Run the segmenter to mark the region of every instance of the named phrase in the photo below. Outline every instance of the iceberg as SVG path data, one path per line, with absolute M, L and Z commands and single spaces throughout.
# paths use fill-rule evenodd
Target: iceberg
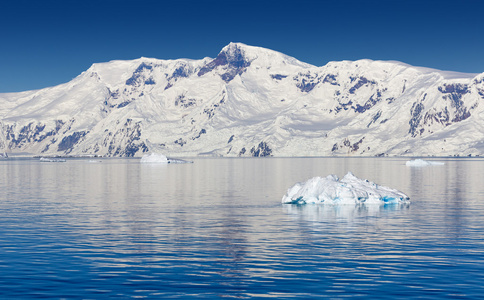
M 409 202 L 409 197 L 398 190 L 376 184 L 370 181 L 358 178 L 349 171 L 341 180 L 335 175 L 329 175 L 326 177 L 314 177 L 303 183 L 296 183 L 293 187 L 289 188 L 287 192 L 282 199 L 282 203 L 289 204 L 307 204 L 312 203 L 335 204 L 358 204 L 362 203 L 373 204 L 379 204 L 402 203 Z
M 167 157 L 165 155 L 158 153 L 153 153 L 149 154 L 144 154 L 140 161 L 142 163 L 167 163 L 169 162 Z
M 146 154 L 141 158 L 140 163 L 158 164 L 159 163 L 163 164 L 170 163 L 193 163 L 190 161 L 188 161 L 180 159 L 176 159 L 168 158 L 164 155 L 160 153 L 153 153 L 149 154 Z
M 406 166 L 413 167 L 421 167 L 437 165 L 444 165 L 444 163 L 443 162 L 427 161 L 420 159 L 417 159 L 409 161 L 406 162 Z
M 52 158 L 42 157 L 38 160 L 41 162 L 66 162 L 66 159 L 60 158 Z

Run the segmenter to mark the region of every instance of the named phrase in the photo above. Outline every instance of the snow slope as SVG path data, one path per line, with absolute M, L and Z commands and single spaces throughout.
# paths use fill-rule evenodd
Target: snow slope
M 39 155 L 142 156 L 145 152 L 154 151 L 170 156 L 266 156 L 389 155 L 427 156 L 432 155 L 484 155 L 484 74 L 464 74 L 411 66 L 400 62 L 367 60 L 331 62 L 321 67 L 312 66 L 275 51 L 232 42 L 221 50 L 216 58 L 166 60 L 143 58 L 130 61 L 117 61 L 95 64 L 70 82 L 54 87 L 18 93 L 0 94 L 0 149 L 8 153 L 26 152 Z

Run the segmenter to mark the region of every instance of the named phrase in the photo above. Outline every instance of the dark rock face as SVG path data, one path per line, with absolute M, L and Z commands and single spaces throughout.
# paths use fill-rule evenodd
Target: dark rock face
M 194 140 L 200 138 L 202 134 L 206 134 L 207 133 L 205 129 L 202 128 L 198 134 L 198 135 L 192 138 L 192 140 Z
M 417 129 L 419 125 L 422 118 L 422 114 L 424 107 L 425 106 L 421 103 L 415 102 L 412 107 L 411 110 L 411 118 L 409 122 L 410 127 L 409 132 L 410 133 L 412 137 L 416 137 L 418 133 Z M 423 132 L 421 131 L 420 131 L 421 134 Z
M 188 98 L 183 94 L 181 95 L 179 95 L 175 100 L 175 106 L 178 106 L 186 108 L 196 105 L 197 103 L 196 99 Z
M 176 69 L 168 80 L 175 79 L 175 80 L 181 78 L 185 78 L 189 76 L 190 75 L 188 71 L 182 66 L 181 66 Z
M 272 74 L 270 75 L 272 79 L 279 80 L 281 80 L 289 76 L 285 75 L 277 74 Z
M 321 82 L 321 78 L 319 78 L 317 74 L 313 74 L 309 72 L 305 73 L 300 73 L 293 78 L 296 82 L 296 86 L 303 92 L 309 93 L 311 91 Z
M 339 86 L 339 83 L 337 81 L 337 75 L 329 74 L 328 74 L 324 77 L 323 82 L 324 83 L 330 83 L 332 85 Z
M 366 137 L 362 137 L 358 142 L 352 144 L 348 138 L 345 138 L 342 143 L 342 145 L 338 145 L 338 143 L 335 143 L 333 146 L 331 151 L 334 152 L 340 149 L 347 148 L 348 151 L 350 152 L 354 152 L 358 151 L 365 138 Z
M 260 142 L 260 143 L 257 147 L 257 148 L 254 147 L 250 150 L 251 156 L 256 157 L 263 157 L 270 156 L 272 155 L 272 151 L 266 142 Z
M 355 85 L 354 86 L 350 88 L 349 92 L 350 94 L 354 94 L 358 89 L 366 85 L 372 85 L 376 84 L 376 82 L 371 80 L 369 80 L 366 78 L 361 76 L 359 77 L 350 77 L 351 82 L 357 81 Z
M 6 131 L 5 137 L 7 142 L 7 147 L 10 149 L 21 148 L 23 145 L 34 142 L 37 143 L 41 142 L 50 137 L 52 137 L 54 143 L 56 141 L 54 136 L 59 133 L 60 129 L 64 126 L 65 122 L 61 120 L 55 120 L 55 129 L 48 131 L 45 130 L 47 124 L 39 123 L 38 124 L 30 123 L 22 127 L 19 133 L 15 135 L 15 125 L 5 125 Z
M 61 142 L 59 143 L 57 151 L 63 151 L 67 154 L 71 152 L 74 145 L 78 143 L 80 139 L 84 137 L 87 133 L 88 132 L 82 131 L 78 131 L 80 132 L 75 132 L 72 134 L 63 138 Z
M 371 125 L 372 124 L 376 124 L 376 122 L 381 116 L 382 112 L 381 110 L 379 111 L 375 114 L 370 122 L 367 126 L 368 129 Z
M 183 146 L 183 145 L 187 143 L 183 138 L 179 138 L 179 139 L 174 141 L 174 143 L 180 145 L 182 148 Z
M 143 62 L 138 67 L 133 73 L 133 74 L 130 78 L 126 80 L 126 85 L 133 86 L 139 86 L 142 84 L 152 85 L 156 84 L 152 77 L 145 78 L 147 77 L 145 75 L 144 77 L 145 70 L 151 71 L 154 67 Z
M 107 157 L 132 157 L 140 151 L 144 153 L 149 151 L 149 149 L 144 142 L 141 141 L 141 121 L 135 122 L 131 119 L 128 118 L 121 128 L 112 133 L 106 129 L 104 138 L 101 144 L 104 147 L 108 147 Z M 100 147 L 97 143 L 83 152 L 87 153 L 98 152 Z M 124 146 L 120 146 L 120 142 L 124 142 Z
M 382 94 L 380 90 L 377 90 L 377 93 L 373 95 L 365 102 L 363 106 L 359 105 L 361 104 L 356 104 L 355 111 L 355 112 L 362 113 L 372 108 L 375 104 L 379 103 L 382 99 Z
M 227 83 L 234 79 L 238 75 L 242 74 L 250 65 L 250 61 L 245 58 L 243 50 L 239 46 L 235 46 L 231 51 L 223 51 L 213 60 L 205 66 L 201 68 L 197 75 L 202 76 L 207 73 L 212 71 L 218 67 L 223 66 L 226 72 L 220 75 L 222 79 Z
M 460 84 L 454 83 L 456 84 L 445 84 L 437 89 L 444 94 L 443 97 L 444 100 L 450 101 L 451 107 L 455 109 L 454 118 L 450 121 L 455 122 L 459 122 L 464 120 L 470 117 L 470 113 L 464 103 L 462 99 L 464 95 L 470 92 L 469 87 L 465 84 Z

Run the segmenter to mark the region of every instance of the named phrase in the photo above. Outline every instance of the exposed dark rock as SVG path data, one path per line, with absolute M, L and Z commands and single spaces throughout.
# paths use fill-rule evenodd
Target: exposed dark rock
M 132 102 L 130 101 L 125 101 L 121 103 L 116 106 L 118 108 L 122 108 L 130 104 Z
M 281 80 L 289 76 L 285 75 L 277 74 L 272 74 L 270 75 L 272 79 L 279 80 Z
M 351 81 L 352 82 L 357 80 L 358 79 L 357 83 L 351 88 L 350 88 L 349 92 L 350 94 L 354 94 L 356 91 L 358 89 L 365 85 L 372 84 L 376 84 L 376 82 L 374 81 L 368 80 L 367 78 L 363 77 L 350 77 Z
M 365 137 L 363 137 L 357 142 L 353 144 L 352 144 L 348 138 L 345 138 L 343 141 L 342 145 L 338 145 L 338 143 L 335 143 L 332 148 L 332 152 L 336 151 L 341 148 L 346 147 L 351 152 L 356 152 L 359 148 L 363 141 Z
M 409 122 L 410 127 L 409 132 L 410 133 L 412 137 L 416 137 L 417 133 L 417 128 L 419 125 L 422 118 L 422 112 L 424 108 L 424 104 L 417 102 L 415 102 L 412 107 L 410 112 L 411 114 L 411 118 Z
M 194 140 L 200 138 L 200 137 L 202 134 L 206 134 L 206 130 L 205 129 L 201 129 L 197 136 L 192 138 L 192 140 Z
M 168 79 L 169 80 L 173 79 L 177 80 L 179 78 L 185 78 L 189 76 L 190 74 L 185 68 L 184 66 L 179 66 Z
M 355 111 L 355 112 L 362 113 L 368 110 L 374 106 L 376 104 L 381 101 L 381 98 L 382 94 L 380 90 L 377 90 L 376 94 L 374 94 L 367 100 L 363 106 L 359 105 L 361 104 L 356 104 Z
M 329 74 L 328 74 L 324 77 L 323 82 L 324 83 L 331 83 L 329 84 L 339 86 L 339 83 L 337 81 L 337 75 Z
M 196 99 L 188 98 L 184 97 L 186 96 L 182 94 L 177 97 L 175 101 L 175 106 L 180 106 L 186 108 L 196 105 L 197 101 Z
M 183 138 L 179 138 L 178 140 L 174 141 L 174 143 L 180 145 L 182 148 L 183 146 L 183 145 L 187 143 L 184 139 L 183 141 Z
M 380 117 L 382 113 L 382 111 L 378 111 L 373 117 L 369 124 L 368 123 L 367 128 L 369 128 L 371 124 L 377 123 L 376 122 Z
M 149 79 L 145 80 L 145 84 L 148 85 L 152 85 L 156 84 L 156 83 L 153 78 L 149 77 L 151 78 L 147 78 Z
M 236 76 L 241 74 L 250 66 L 250 62 L 245 58 L 243 50 L 239 47 L 235 45 L 231 50 L 225 51 L 220 52 L 218 56 L 208 64 L 201 68 L 197 75 L 202 76 L 207 73 L 212 71 L 220 66 L 224 66 L 226 72 L 220 75 L 223 80 L 228 83 Z
M 233 141 L 234 137 L 234 135 L 232 135 L 229 139 L 227 143 L 231 143 Z
M 469 91 L 468 85 L 464 84 L 452 83 L 454 84 L 445 84 L 442 86 L 438 87 L 438 89 L 441 93 L 445 93 L 447 94 L 449 93 L 462 95 L 468 93 Z
M 306 92 L 307 93 L 311 91 L 320 83 L 320 79 L 317 74 L 312 74 L 309 72 L 305 73 L 300 73 L 294 77 L 295 82 L 296 80 L 296 85 L 302 92 Z
M 149 151 L 149 149 L 144 142 L 142 142 L 139 144 L 130 143 L 125 147 L 124 152 L 124 156 L 127 157 L 131 157 L 135 156 L 135 154 L 141 150 L 144 154 L 145 153 Z
M 246 149 L 244 146 L 244 149 L 243 147 L 239 153 L 239 156 L 241 156 L 245 154 L 246 153 Z
M 142 121 L 134 122 L 132 119 L 128 118 L 123 125 L 123 127 L 119 129 L 114 133 L 105 130 L 106 135 L 102 143 L 102 147 L 108 147 L 108 150 L 106 156 L 125 157 L 130 157 L 135 156 L 137 152 L 142 151 L 143 153 L 149 151 L 149 149 L 145 143 L 141 141 L 141 129 Z M 115 146 L 120 144 L 126 145 L 124 147 L 120 146 Z
M 272 155 L 272 151 L 266 142 L 260 142 L 256 149 L 254 146 L 250 151 L 251 155 L 254 157 L 263 157 L 270 156 Z
M 133 86 L 138 86 L 143 82 L 146 84 L 155 84 L 154 80 L 150 77 L 146 79 L 143 80 L 143 76 L 144 70 L 152 70 L 153 67 L 143 62 L 138 67 L 133 73 L 133 74 L 130 78 L 126 80 L 126 85 Z
M 358 141 L 359 142 L 354 143 L 351 147 L 352 152 L 356 152 L 359 149 L 360 143 L 361 145 L 365 137 L 364 137 L 362 138 Z
M 85 131 L 78 131 L 80 132 L 75 132 L 72 134 L 63 138 L 62 141 L 58 144 L 58 148 L 57 151 L 66 151 L 66 153 L 67 153 L 71 152 L 74 145 L 78 143 L 80 139 L 86 135 L 88 133 Z

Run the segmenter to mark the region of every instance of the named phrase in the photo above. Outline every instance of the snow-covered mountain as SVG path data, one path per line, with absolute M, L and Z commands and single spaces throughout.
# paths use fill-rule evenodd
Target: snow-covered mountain
M 308 156 L 351 155 L 373 156 L 378 155 L 484 155 L 484 74 L 463 74 L 411 66 L 399 62 L 366 60 L 333 62 L 321 67 L 312 66 L 275 51 L 232 42 L 223 49 L 215 59 L 190 60 L 186 59 L 164 60 L 145 58 L 96 64 L 68 83 L 39 90 L 16 93 L 0 94 L 0 149 L 8 153 L 25 152 L 37 155 L 71 155 L 138 156 L 150 151 L 161 152 L 169 156 Z

